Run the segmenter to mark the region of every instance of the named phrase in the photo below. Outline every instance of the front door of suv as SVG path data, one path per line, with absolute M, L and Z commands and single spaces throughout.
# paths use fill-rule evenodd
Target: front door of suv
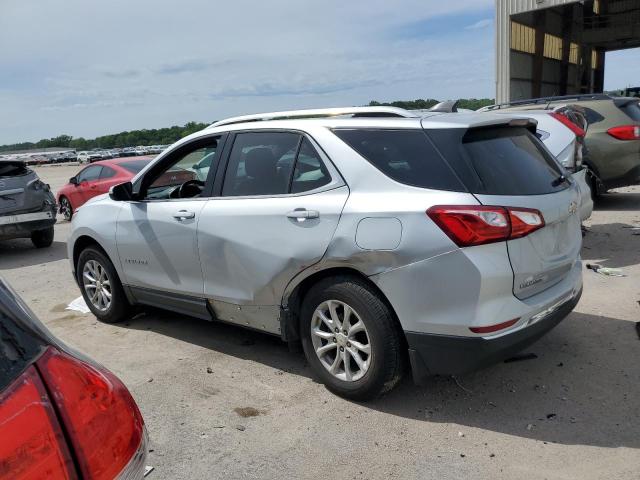
M 261 130 L 237 133 L 227 141 L 233 142 L 228 159 L 223 182 L 220 175 L 216 182 L 219 195 L 209 200 L 203 208 L 198 228 L 198 244 L 205 284 L 204 290 L 218 316 L 225 320 L 247 324 L 244 306 L 229 310 L 229 305 L 274 307 L 280 304 L 284 288 L 293 277 L 321 259 L 330 243 L 349 193 L 348 188 L 329 160 L 319 153 L 312 140 L 305 135 L 297 132 Z M 268 326 L 253 325 L 268 330 L 276 330 Z M 235 310 L 235 314 L 226 315 L 225 310 L 229 312 Z
M 152 290 L 201 297 L 203 293 L 203 279 L 198 252 L 196 232 L 201 212 L 207 200 L 209 185 L 199 179 L 194 167 L 206 156 L 212 159 L 210 172 L 215 172 L 224 137 L 218 136 L 203 139 L 181 146 L 147 171 L 143 178 L 137 180 L 135 188 L 140 188 L 141 201 L 125 202 L 118 219 L 116 236 L 118 252 L 124 273 L 124 283 L 132 287 L 142 288 L 147 291 L 137 295 L 152 295 L 147 290 Z M 161 304 L 164 299 L 160 296 L 157 303 Z

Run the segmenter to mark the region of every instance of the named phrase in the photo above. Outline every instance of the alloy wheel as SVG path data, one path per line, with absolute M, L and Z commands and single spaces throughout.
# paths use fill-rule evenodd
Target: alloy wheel
M 112 294 L 111 283 L 105 268 L 100 263 L 95 260 L 88 260 L 84 265 L 82 278 L 85 292 L 94 308 L 102 312 L 107 311 L 111 304 Z
M 64 198 L 63 197 L 60 201 L 60 211 L 63 216 L 66 220 L 70 220 L 72 215 L 71 206 L 68 199 Z
M 365 375 L 371 364 L 372 354 L 370 338 L 365 325 L 361 318 L 354 309 L 344 302 L 337 300 L 328 300 L 321 303 L 314 312 L 311 322 L 311 337 L 314 350 L 321 363 L 328 372 L 340 380 L 351 382 L 359 380 Z

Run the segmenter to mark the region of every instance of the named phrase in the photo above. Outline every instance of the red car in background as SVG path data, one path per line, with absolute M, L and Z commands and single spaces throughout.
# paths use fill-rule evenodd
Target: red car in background
M 95 162 L 84 168 L 57 192 L 57 199 L 61 214 L 68 220 L 72 218 L 73 212 L 91 198 L 101 194 L 108 193 L 111 187 L 129 181 L 151 161 L 151 157 L 126 158 L 107 160 Z

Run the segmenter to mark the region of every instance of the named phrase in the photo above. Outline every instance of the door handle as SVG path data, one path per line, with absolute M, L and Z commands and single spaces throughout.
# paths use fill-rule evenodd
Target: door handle
M 307 219 L 316 219 L 320 216 L 319 212 L 314 210 L 301 209 L 297 209 L 287 213 L 286 215 L 288 218 L 295 219 L 299 221 L 303 221 Z
M 179 210 L 179 211 L 173 214 L 173 219 L 174 218 L 180 221 L 183 220 L 188 219 L 192 219 L 195 217 L 195 213 L 190 211 L 184 210 Z

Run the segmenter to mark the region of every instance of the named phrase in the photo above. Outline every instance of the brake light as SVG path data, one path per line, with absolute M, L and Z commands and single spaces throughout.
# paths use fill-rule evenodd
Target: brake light
M 31 366 L 0 395 L 0 480 L 27 480 L 44 478 L 51 479 L 73 479 L 77 478 L 67 446 L 53 407 L 35 368 Z
M 142 469 L 146 451 L 146 440 L 143 419 L 132 397 L 122 382 L 109 371 L 93 366 L 50 347 L 37 362 L 37 366 L 57 408 L 75 453 L 82 477 L 89 479 L 113 479 L 119 475 L 124 476 L 132 469 Z
M 613 127 L 607 130 L 608 134 L 613 137 L 620 140 L 640 140 L 640 126 L 634 125 L 627 125 L 623 126 Z
M 566 116 L 561 113 L 555 112 L 548 113 L 554 118 L 562 123 L 572 131 L 576 136 L 580 137 L 584 137 L 586 135 L 586 131 L 572 121 Z
M 533 209 L 497 206 L 474 206 L 452 205 L 450 206 L 435 206 L 428 209 L 427 214 L 458 246 L 463 247 L 479 245 L 519 238 L 523 237 L 544 226 L 544 218 L 538 210 Z

